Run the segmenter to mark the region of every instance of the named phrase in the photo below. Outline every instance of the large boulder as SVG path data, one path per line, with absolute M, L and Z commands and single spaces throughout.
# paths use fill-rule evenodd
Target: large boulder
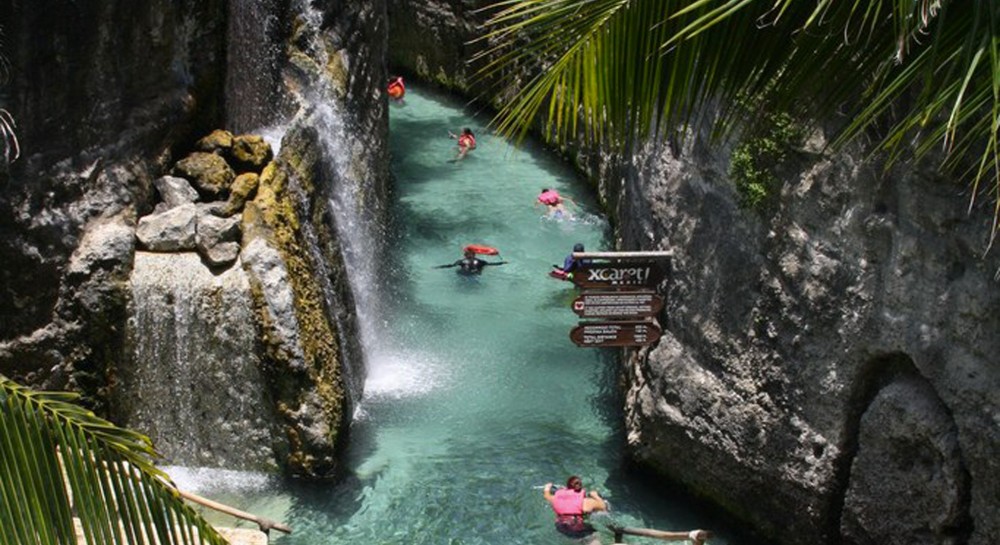
M 198 193 L 191 185 L 187 179 L 173 176 L 164 176 L 154 180 L 154 184 L 166 208 L 172 208 L 197 201 L 199 197 Z
M 904 375 L 881 389 L 861 417 L 857 452 L 852 463 L 841 521 L 843 544 L 893 543 L 950 543 L 958 530 L 969 526 L 967 501 L 970 484 L 962 463 L 957 429 L 953 420 L 926 380 Z
M 248 172 L 238 175 L 232 185 L 229 196 L 225 204 L 220 209 L 220 214 L 226 216 L 231 216 L 241 211 L 247 201 L 253 198 L 257 189 L 259 182 L 259 175 L 252 172 Z
M 269 143 L 258 135 L 241 135 L 234 138 L 231 153 L 232 161 L 237 171 L 241 173 L 250 172 L 260 172 L 266 164 L 270 162 L 273 158 L 273 152 Z
M 202 152 L 213 153 L 223 156 L 228 155 L 233 145 L 233 134 L 228 131 L 220 129 L 216 129 L 206 136 L 198 140 L 195 145 L 195 149 Z
M 209 266 L 214 268 L 227 267 L 236 261 L 240 251 L 240 219 L 236 217 L 221 218 L 207 212 L 198 215 L 196 234 L 196 249 Z
M 185 251 L 195 249 L 198 209 L 196 205 L 190 203 L 140 218 L 136 231 L 136 235 L 143 248 L 151 251 L 166 252 Z
M 174 167 L 174 174 L 188 179 L 206 200 L 214 200 L 225 197 L 236 175 L 234 171 L 223 157 L 213 153 L 201 152 L 194 152 L 176 163 Z

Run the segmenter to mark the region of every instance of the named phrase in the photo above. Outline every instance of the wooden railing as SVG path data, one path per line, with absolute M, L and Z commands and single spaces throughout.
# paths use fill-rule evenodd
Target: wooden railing
M 668 541 L 690 541 L 696 545 L 704 545 L 706 541 L 712 537 L 712 532 L 698 529 L 687 532 L 672 532 L 643 528 L 633 528 L 618 526 L 607 526 L 614 534 L 614 544 L 619 545 L 624 543 L 624 535 L 632 535 L 646 537 Z
M 177 492 L 185 499 L 214 510 L 231 516 L 252 522 L 257 524 L 261 532 L 269 535 L 269 530 L 274 529 L 286 533 L 292 533 L 292 528 L 284 524 L 251 514 L 232 507 L 197 495 L 193 493 L 177 489 Z

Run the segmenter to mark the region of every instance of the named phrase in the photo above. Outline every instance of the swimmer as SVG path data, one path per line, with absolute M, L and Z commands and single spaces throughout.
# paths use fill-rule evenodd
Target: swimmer
M 450 264 L 436 266 L 435 268 L 449 268 L 458 267 L 458 273 L 465 275 L 476 275 L 481 274 L 482 270 L 487 266 L 496 266 L 509 263 L 505 261 L 494 262 L 490 262 L 477 258 L 474 250 L 466 249 L 463 258 Z
M 472 130 L 466 127 L 462 129 L 461 133 L 457 135 L 454 133 L 449 132 L 450 138 L 457 140 L 458 150 L 456 156 L 450 161 L 453 162 L 463 159 L 470 150 L 476 149 L 476 140 Z
M 565 206 L 565 202 L 569 201 L 576 206 L 575 201 L 569 197 L 561 195 L 556 190 L 548 188 L 543 188 L 540 194 L 537 196 L 535 205 L 540 203 L 546 206 L 548 215 L 557 219 L 570 216 Z
M 547 483 L 543 490 L 543 496 L 549 503 L 556 515 L 555 526 L 556 530 L 567 537 L 583 540 L 588 539 L 587 543 L 599 543 L 595 528 L 584 519 L 590 514 L 599 511 L 607 511 L 607 504 L 596 491 L 592 491 L 588 494 L 582 487 L 582 480 L 576 475 L 568 477 L 566 488 L 560 488 L 553 494 L 552 489 L 553 483 Z
M 556 278 L 567 280 L 572 279 L 572 275 L 580 266 L 592 264 L 590 259 L 578 259 L 573 256 L 573 253 L 580 253 L 585 251 L 585 247 L 583 243 L 578 243 L 573 246 L 572 252 L 565 257 L 564 262 L 562 266 L 554 265 L 550 275 Z
M 387 91 L 390 99 L 397 103 L 401 104 L 405 95 L 405 85 L 401 76 L 394 76 L 389 80 Z

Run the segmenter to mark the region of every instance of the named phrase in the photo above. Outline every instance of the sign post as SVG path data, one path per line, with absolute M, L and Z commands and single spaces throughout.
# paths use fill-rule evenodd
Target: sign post
M 611 321 L 609 322 L 582 322 L 570 332 L 570 338 L 578 346 L 590 348 L 624 346 L 647 346 L 658 341 L 663 332 L 655 321 Z
M 654 288 L 666 277 L 666 268 L 663 263 L 656 261 L 628 261 L 612 263 L 583 263 L 574 272 L 572 280 L 575 285 L 582 288 L 595 288 L 599 289 L 616 288 Z
M 664 300 L 656 290 L 668 275 L 670 252 L 581 252 L 572 254 L 579 264 L 572 276 L 573 283 L 584 291 L 573 302 L 572 309 L 581 319 L 598 321 L 581 321 L 570 333 L 571 340 L 578 346 L 590 348 L 611 347 L 635 347 L 648 346 L 658 341 L 663 333 L 655 318 L 664 309 Z
M 655 317 L 664 306 L 663 298 L 654 291 L 650 290 L 633 291 L 585 292 L 573 301 L 573 311 L 582 318 L 626 318 L 630 319 Z

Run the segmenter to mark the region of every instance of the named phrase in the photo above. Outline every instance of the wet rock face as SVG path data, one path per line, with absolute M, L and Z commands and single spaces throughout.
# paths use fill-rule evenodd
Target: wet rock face
M 99 2 L 9 2 L 0 7 L 3 30 L 3 53 L 11 62 L 11 79 L 3 89 L 3 105 L 16 119 L 23 153 L 0 185 L 0 331 L 0 370 L 20 379 L 29 377 L 16 369 L 34 366 L 31 383 L 55 388 L 80 387 L 95 406 L 106 383 L 103 367 L 120 351 L 124 296 L 121 281 L 131 264 L 131 253 L 120 256 L 123 261 L 71 273 L 73 258 L 90 227 L 114 219 L 134 228 L 137 215 L 152 208 L 153 180 L 163 173 L 158 161 L 165 152 L 217 117 L 219 71 L 224 61 L 224 2 L 218 0 L 129 2 L 107 0 Z
M 487 3 L 483 1 L 456 0 L 425 2 L 412 2 L 408 0 L 388 0 L 390 35 L 389 57 L 391 65 L 404 68 L 426 79 L 450 87 L 469 92 L 472 74 L 467 62 L 478 48 L 468 42 L 477 33 L 477 25 L 486 20 L 485 15 L 474 11 Z

